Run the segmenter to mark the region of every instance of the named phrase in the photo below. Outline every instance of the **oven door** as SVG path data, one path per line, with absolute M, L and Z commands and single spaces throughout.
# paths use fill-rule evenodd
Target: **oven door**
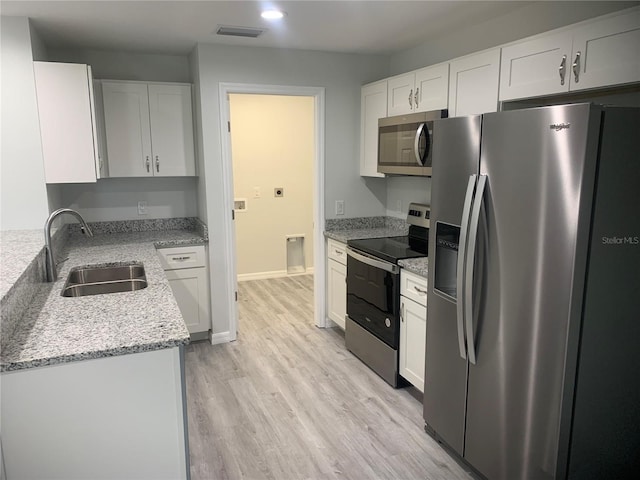
M 396 351 L 399 344 L 399 267 L 394 264 L 387 262 L 351 248 L 347 248 L 347 316 Z

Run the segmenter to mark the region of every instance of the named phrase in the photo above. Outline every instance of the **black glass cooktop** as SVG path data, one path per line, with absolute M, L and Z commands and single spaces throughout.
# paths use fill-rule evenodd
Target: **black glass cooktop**
M 348 246 L 392 263 L 396 263 L 401 259 L 421 257 L 427 256 L 426 250 L 420 251 L 413 249 L 410 245 L 408 236 L 402 237 L 391 237 L 351 240 L 347 242 Z

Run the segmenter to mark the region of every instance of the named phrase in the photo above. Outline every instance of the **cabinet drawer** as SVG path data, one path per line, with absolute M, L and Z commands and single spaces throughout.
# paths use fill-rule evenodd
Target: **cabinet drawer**
M 172 270 L 197 267 L 203 267 L 206 265 L 205 248 L 202 244 L 195 246 L 186 246 L 167 248 L 158 249 L 159 258 L 164 270 Z
M 415 301 L 421 305 L 426 306 L 427 302 L 427 289 L 428 283 L 426 278 L 407 271 L 404 269 L 401 270 L 401 295 Z
M 328 241 L 328 258 L 336 261 L 346 266 L 346 245 L 340 242 L 330 239 Z

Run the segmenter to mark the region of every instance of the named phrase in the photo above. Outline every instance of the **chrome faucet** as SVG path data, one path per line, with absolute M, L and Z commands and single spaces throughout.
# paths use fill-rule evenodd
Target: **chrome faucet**
M 59 216 L 65 213 L 75 216 L 82 225 L 81 228 L 87 235 L 92 237 L 93 234 L 89 226 L 80 214 L 74 210 L 67 208 L 60 208 L 51 213 L 47 219 L 44 226 L 46 261 L 46 273 L 48 282 L 53 282 L 57 280 L 57 269 L 51 239 L 51 229 L 53 221 Z

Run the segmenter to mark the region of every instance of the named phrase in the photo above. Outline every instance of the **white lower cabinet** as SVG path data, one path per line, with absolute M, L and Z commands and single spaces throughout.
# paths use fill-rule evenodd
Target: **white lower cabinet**
M 209 311 L 208 270 L 206 264 L 205 247 L 201 245 L 160 249 L 158 251 L 168 280 L 192 339 L 199 339 L 206 338 L 211 324 Z
M 400 375 L 422 392 L 424 391 L 425 354 L 426 339 L 427 306 L 427 279 L 409 272 L 401 270 L 400 325 L 399 368 Z
M 330 239 L 328 240 L 327 269 L 327 317 L 343 329 L 345 328 L 346 306 L 346 245 L 342 243 Z
M 1 373 L 2 401 L 0 405 L 2 421 L 2 448 L 5 472 L 2 479 L 136 479 L 145 480 L 189 478 L 188 442 L 185 397 L 186 390 L 181 346 L 166 349 L 65 363 Z

